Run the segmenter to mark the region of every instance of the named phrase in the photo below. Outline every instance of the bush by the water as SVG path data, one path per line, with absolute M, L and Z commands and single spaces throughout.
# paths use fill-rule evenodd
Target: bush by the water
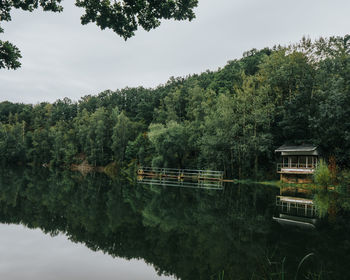
M 317 185 L 327 188 L 332 182 L 331 174 L 329 169 L 327 165 L 324 160 L 321 159 L 314 173 L 314 180 Z

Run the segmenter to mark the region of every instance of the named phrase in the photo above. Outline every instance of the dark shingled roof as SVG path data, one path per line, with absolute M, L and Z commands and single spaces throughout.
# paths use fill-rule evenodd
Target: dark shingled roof
M 317 147 L 311 144 L 293 145 L 285 145 L 287 144 L 283 145 L 274 151 L 277 152 L 311 152 L 316 150 L 317 148 Z

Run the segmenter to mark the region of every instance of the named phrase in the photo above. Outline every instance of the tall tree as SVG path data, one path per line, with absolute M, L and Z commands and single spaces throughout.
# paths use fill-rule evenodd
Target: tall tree
M 106 155 L 110 154 L 108 152 L 110 145 L 110 137 L 108 117 L 106 110 L 102 107 L 99 107 L 90 117 L 89 127 L 88 132 L 88 137 L 90 152 L 88 155 L 89 160 L 94 166 L 99 165 L 103 165 L 108 163 L 109 159 Z
M 112 141 L 112 150 L 114 154 L 115 159 L 119 162 L 123 162 L 125 158 L 125 152 L 129 141 L 134 137 L 135 133 L 135 127 L 133 122 L 132 122 L 125 114 L 123 110 L 119 115 L 117 110 L 114 110 L 113 115 L 114 115 L 116 120 L 115 124 L 113 128 Z
M 188 153 L 188 131 L 184 124 L 178 123 L 174 121 L 169 121 L 166 125 L 160 124 L 151 124 L 149 128 L 149 132 L 148 136 L 150 141 L 155 149 L 155 153 L 153 159 L 152 165 L 157 166 L 176 167 L 181 168 L 185 168 L 184 164 L 186 157 Z

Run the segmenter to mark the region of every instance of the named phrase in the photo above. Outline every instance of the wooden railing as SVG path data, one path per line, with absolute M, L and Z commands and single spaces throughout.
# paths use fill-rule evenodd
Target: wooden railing
M 292 197 L 276 196 L 276 205 L 281 213 L 285 213 L 300 216 L 311 217 L 315 217 L 316 213 L 316 208 L 313 202 L 313 200 L 300 198 L 296 197 Z
M 223 181 L 223 171 L 202 170 L 182 169 L 167 168 L 147 167 L 141 167 L 137 170 L 138 175 L 164 178 L 191 179 L 194 180 Z
M 280 172 L 283 168 L 287 168 L 304 169 L 313 169 L 317 168 L 317 163 L 310 163 L 306 164 L 302 163 L 278 163 L 277 166 L 277 172 Z
M 223 189 L 223 171 L 202 170 L 180 169 L 167 168 L 145 167 L 140 167 L 137 172 L 137 178 L 139 183 L 145 184 L 156 185 L 169 186 L 188 187 L 192 188 L 213 189 Z

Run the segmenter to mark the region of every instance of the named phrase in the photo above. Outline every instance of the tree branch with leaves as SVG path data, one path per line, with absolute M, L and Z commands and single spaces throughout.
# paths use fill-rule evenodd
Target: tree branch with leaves
M 85 25 L 91 22 L 95 23 L 103 30 L 107 28 L 111 29 L 118 35 L 126 40 L 134 35 L 140 25 L 144 30 L 149 31 L 158 27 L 163 19 L 186 20 L 190 21 L 196 17 L 193 10 L 198 4 L 198 0 L 123 0 L 119 1 L 113 0 L 76 0 L 75 5 L 85 9 L 85 13 L 81 16 L 81 23 Z M 62 0 L 0 0 L 0 24 L 3 21 L 11 21 L 11 13 L 12 9 L 19 9 L 31 12 L 40 7 L 45 11 L 62 12 L 63 8 L 61 5 Z M 14 45 L 9 42 L 0 40 L 0 68 L 15 69 L 19 68 L 22 64 L 18 61 L 21 57 L 19 49 Z M 0 34 L 4 31 L 0 26 Z

